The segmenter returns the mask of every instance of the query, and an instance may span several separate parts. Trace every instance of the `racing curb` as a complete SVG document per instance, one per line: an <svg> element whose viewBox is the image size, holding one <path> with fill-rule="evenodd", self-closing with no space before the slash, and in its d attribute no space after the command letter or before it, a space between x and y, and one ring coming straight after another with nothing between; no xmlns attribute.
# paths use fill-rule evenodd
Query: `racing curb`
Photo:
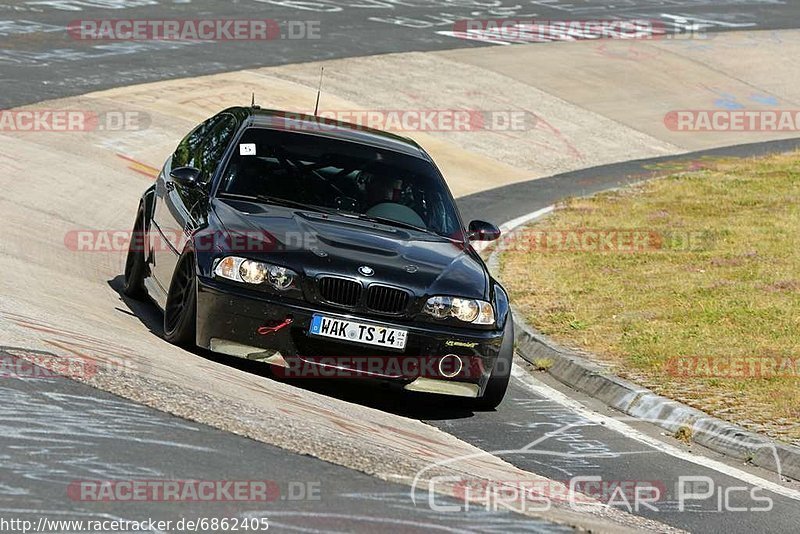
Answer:
<svg viewBox="0 0 800 534"><path fill-rule="evenodd" d="M610 407L636 418L652 423L674 434L683 429L689 440L717 452L790 478L800 481L800 448L778 442L707 414L681 403L656 394L652 391L614 375L606 368L587 359L577 352L561 346L534 329L515 314L515 350L527 362L536 365L543 360L551 360L547 372L560 382L601 401ZM530 215L505 224L501 227L510 233L523 224L545 216L553 211L554 205ZM497 247L488 257L487 264L494 275L499 279L499 260Z"/></svg>

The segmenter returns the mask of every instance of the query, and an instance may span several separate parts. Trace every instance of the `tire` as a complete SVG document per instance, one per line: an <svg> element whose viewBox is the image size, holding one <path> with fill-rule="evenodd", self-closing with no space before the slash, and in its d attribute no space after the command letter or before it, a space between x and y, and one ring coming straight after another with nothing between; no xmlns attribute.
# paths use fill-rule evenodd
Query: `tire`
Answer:
<svg viewBox="0 0 800 534"><path fill-rule="evenodd" d="M144 280L147 268L145 260L144 245L144 213L140 206L137 214L133 229L125 264L124 276L123 293L127 296L139 300L143 300L148 296L144 284Z"/></svg>
<svg viewBox="0 0 800 534"><path fill-rule="evenodd" d="M197 284L194 260L192 254L186 254L181 260L173 275L166 303L164 315L164 336L167 341L178 346L192 347L196 345Z"/></svg>
<svg viewBox="0 0 800 534"><path fill-rule="evenodd" d="M484 392L483 396L474 400L474 407L476 410L487 411L495 409L502 401L506 393L511 374L514 349L514 327L511 314L509 313L504 331L503 341L498 355L498 359L494 366L487 385Z"/></svg>

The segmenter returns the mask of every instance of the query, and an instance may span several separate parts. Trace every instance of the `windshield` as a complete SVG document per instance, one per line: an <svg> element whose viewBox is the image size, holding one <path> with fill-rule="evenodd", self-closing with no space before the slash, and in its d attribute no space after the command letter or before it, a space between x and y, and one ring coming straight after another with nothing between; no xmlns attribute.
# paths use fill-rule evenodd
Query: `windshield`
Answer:
<svg viewBox="0 0 800 534"><path fill-rule="evenodd" d="M218 194L247 196L275 202L319 208L406 227L412 227L452 238L461 234L459 221L451 197L442 177L432 165L423 159L367 145L301 133L249 127L244 133L225 170Z"/></svg>

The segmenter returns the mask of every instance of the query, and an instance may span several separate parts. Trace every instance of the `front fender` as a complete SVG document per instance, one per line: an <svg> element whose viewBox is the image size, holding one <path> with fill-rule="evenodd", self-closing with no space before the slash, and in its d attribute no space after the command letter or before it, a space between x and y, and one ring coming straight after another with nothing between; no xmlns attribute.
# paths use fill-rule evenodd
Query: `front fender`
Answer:
<svg viewBox="0 0 800 534"><path fill-rule="evenodd" d="M155 205L155 184L147 188L140 198L139 207L143 208L144 216L145 230L148 230L153 216Z"/></svg>
<svg viewBox="0 0 800 534"><path fill-rule="evenodd" d="M510 317L510 307L508 295L506 291L495 279L491 279L492 291L498 329L504 329L508 320Z"/></svg>

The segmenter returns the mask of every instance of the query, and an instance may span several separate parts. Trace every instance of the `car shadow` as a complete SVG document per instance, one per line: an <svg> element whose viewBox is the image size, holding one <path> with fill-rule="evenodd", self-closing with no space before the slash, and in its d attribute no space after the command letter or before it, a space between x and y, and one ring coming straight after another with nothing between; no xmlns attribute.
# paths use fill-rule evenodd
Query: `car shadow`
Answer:
<svg viewBox="0 0 800 534"><path fill-rule="evenodd" d="M472 417L475 413L468 405L469 399L439 395L410 392L397 385L366 378L289 378L276 375L269 364L244 359L213 352L199 347L188 350L202 358L246 372L319 394L401 416L432 421L450 419L460 419ZM123 276L119 275L113 279L109 280L108 284L119 296L122 304L128 308L116 307L118 312L135 316L154 335L163 338L163 314L153 303L136 300L126 296L123 292Z"/></svg>
<svg viewBox="0 0 800 534"><path fill-rule="evenodd" d="M126 309L119 307L115 308L118 312L136 317L149 331L159 337L163 337L163 316L161 312L152 302L136 300L124 294L123 290L124 284L124 275L119 275L114 278L107 281L109 287L119 295L121 303L128 308Z"/></svg>

